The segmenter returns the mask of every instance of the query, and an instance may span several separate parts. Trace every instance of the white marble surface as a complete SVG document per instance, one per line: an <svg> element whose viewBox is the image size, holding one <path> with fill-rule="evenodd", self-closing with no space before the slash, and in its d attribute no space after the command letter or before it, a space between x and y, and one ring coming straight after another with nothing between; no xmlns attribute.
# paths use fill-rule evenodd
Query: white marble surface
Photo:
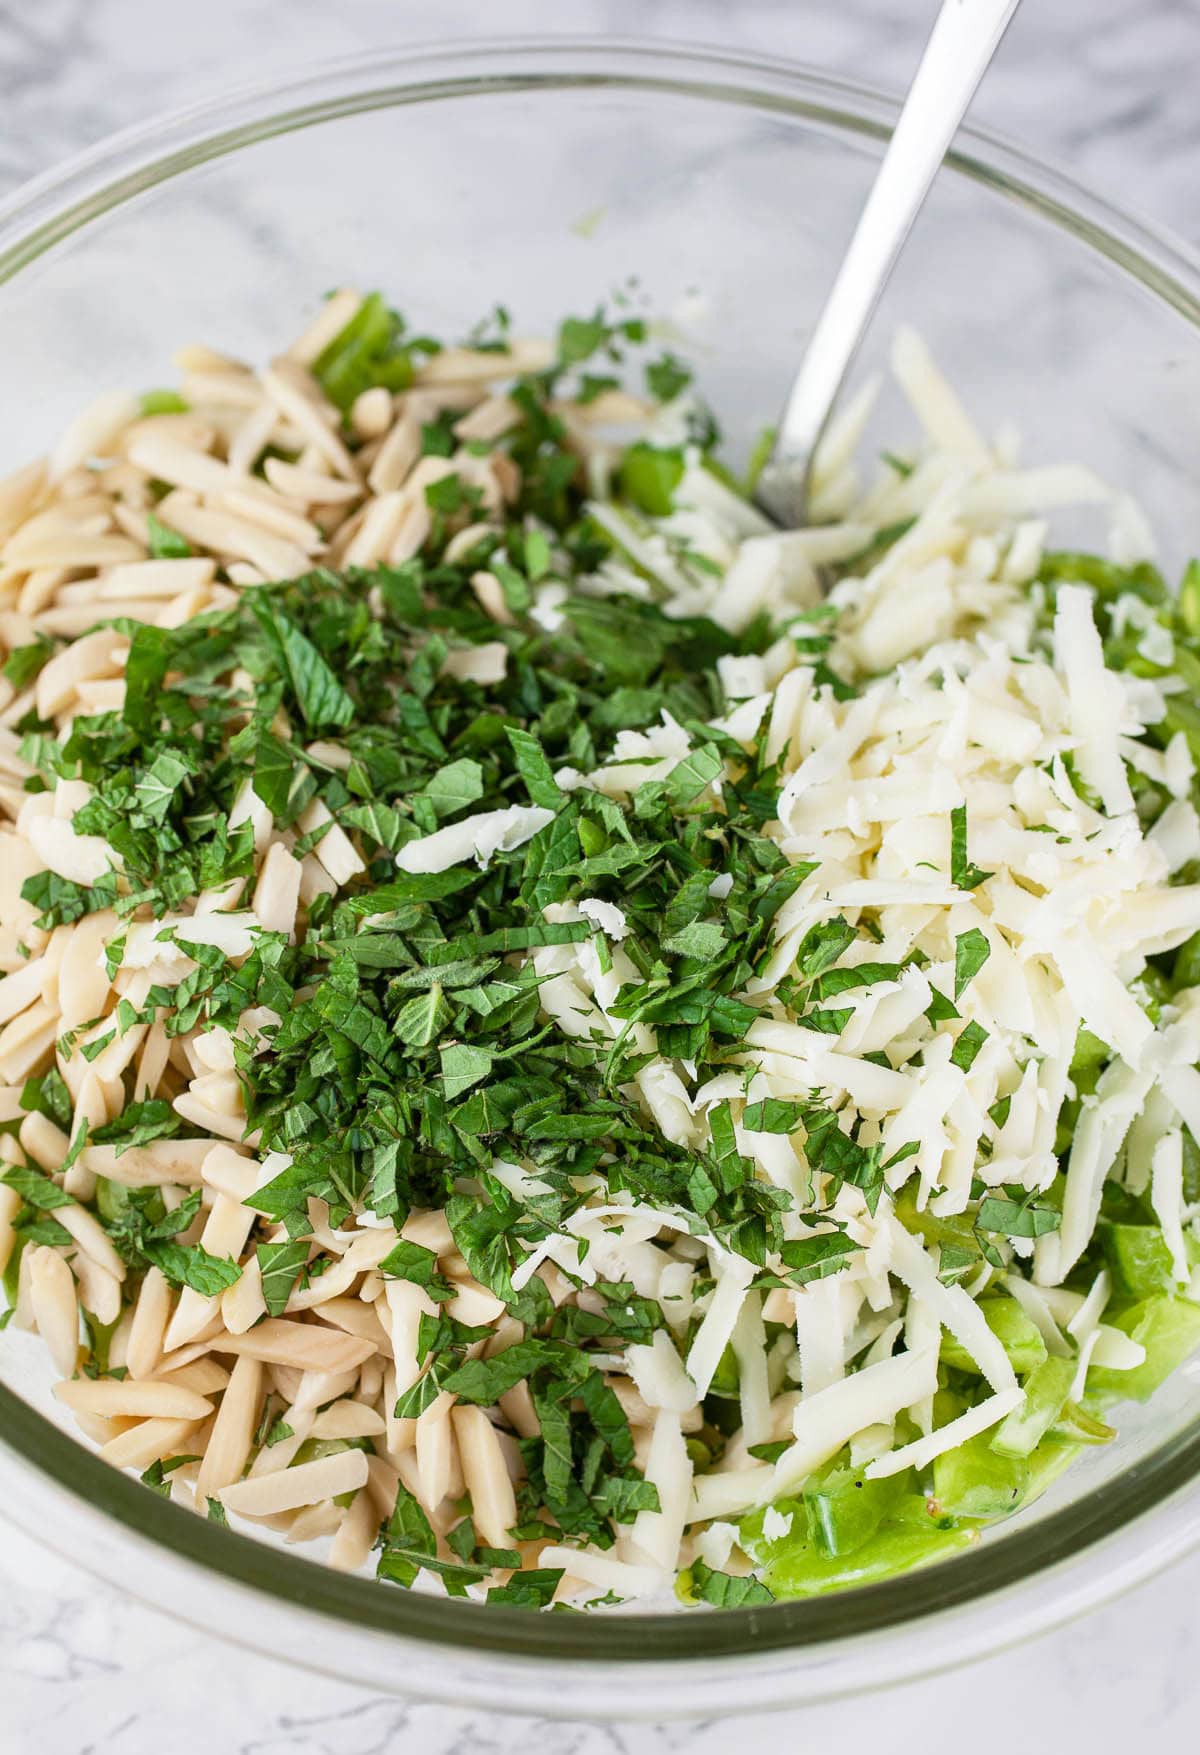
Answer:
<svg viewBox="0 0 1200 1755"><path fill-rule="evenodd" d="M768 49L892 86L902 83L917 54L934 0L339 0L208 0L200 7L162 0L0 0L0 192L118 126L287 64L404 42L474 34L625 33ZM742 1746L737 1724L621 1728L541 1723L400 1703L235 1652L145 1609L0 1525L0 1755L386 1755L419 1748L426 1755L505 1755L535 1747L544 1755L712 1755ZM1075 1745L1106 1755L1137 1743L1156 1752L1192 1749L1200 1697L1200 1558L1191 1559L1119 1603L1027 1648L930 1684L779 1717L760 1731L807 1750L860 1750L883 1734L895 1755L971 1749L974 1755L1007 1755L1015 1739L1036 1751ZM1025 6L977 103L977 115L1199 243L1200 11L1195 0L1057 0L1056 6Z"/></svg>

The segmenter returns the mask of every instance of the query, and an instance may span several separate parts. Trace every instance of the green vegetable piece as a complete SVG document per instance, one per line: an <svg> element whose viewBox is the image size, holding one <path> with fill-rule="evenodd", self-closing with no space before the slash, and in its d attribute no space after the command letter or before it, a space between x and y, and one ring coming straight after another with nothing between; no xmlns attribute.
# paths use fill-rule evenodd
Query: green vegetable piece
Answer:
<svg viewBox="0 0 1200 1755"><path fill-rule="evenodd" d="M377 292L365 298L354 315L314 361L313 373L328 398L345 414L361 392L377 384L394 391L408 388L414 374L410 346L401 341L403 325Z"/></svg>
<svg viewBox="0 0 1200 1755"><path fill-rule="evenodd" d="M652 516L668 516L673 509L675 492L684 475L685 465L682 450L675 448L658 448L642 440L627 448L621 462L618 478L619 491L635 505Z"/></svg>
<svg viewBox="0 0 1200 1755"><path fill-rule="evenodd" d="M186 413L190 406L184 397L176 391L168 389L153 389L142 393L139 399L139 410L142 417L150 417L165 414Z"/></svg>
<svg viewBox="0 0 1200 1755"><path fill-rule="evenodd" d="M1014 1299L1006 1295L980 1299L978 1308L992 1332L1001 1343L1015 1371L1022 1375L1032 1372L1047 1359L1046 1343L1031 1319ZM943 1362L960 1370L978 1374L978 1367L969 1354L952 1336L946 1335L942 1342L941 1357Z"/></svg>
<svg viewBox="0 0 1200 1755"><path fill-rule="evenodd" d="M1067 1400L1075 1373L1075 1363L1067 1358L1048 1356L1029 1375L1025 1384L1026 1401L1007 1415L990 1438L991 1448L997 1454L1011 1458L1028 1459L1058 1419Z"/></svg>
<svg viewBox="0 0 1200 1755"><path fill-rule="evenodd" d="M1099 1445L1111 1442L1116 1437L1116 1429L1098 1418L1093 1412L1076 1402L1067 1400L1049 1435L1053 1440L1072 1444L1077 1448L1084 1445Z"/></svg>
<svg viewBox="0 0 1200 1755"><path fill-rule="evenodd" d="M930 1518L926 1524L884 1524L871 1539L847 1556L830 1557L820 1553L810 1541L791 1545L765 1568L762 1581L777 1599L802 1598L878 1581L907 1572L971 1546L977 1538L973 1529L942 1528Z"/></svg>
<svg viewBox="0 0 1200 1755"><path fill-rule="evenodd" d="M1200 1343L1200 1305L1186 1298L1172 1295L1159 1295L1142 1300L1111 1320L1115 1326L1146 1348L1146 1357L1142 1364L1126 1372L1098 1366L1089 1372L1088 1393L1103 1392L1122 1400L1146 1401Z"/></svg>
<svg viewBox="0 0 1200 1755"><path fill-rule="evenodd" d="M1177 990L1200 985L1200 932L1196 932L1175 951L1171 974L1172 987Z"/></svg>
<svg viewBox="0 0 1200 1755"><path fill-rule="evenodd" d="M953 1517L984 1520L1005 1516L1021 1504L1029 1485L1029 1471L1024 1459L998 1453L991 1448L990 1434L985 1432L936 1458L933 1467L933 1490L935 1502L941 1511Z"/></svg>
<svg viewBox="0 0 1200 1755"><path fill-rule="evenodd" d="M740 1382L740 1371L736 1355L731 1345L726 1345L710 1383L709 1395L723 1399L736 1400L739 1394Z"/></svg>
<svg viewBox="0 0 1200 1755"><path fill-rule="evenodd" d="M1176 605L1176 613L1189 634L1194 637L1200 636L1200 559L1192 558L1186 566L1179 587Z"/></svg>
<svg viewBox="0 0 1200 1755"><path fill-rule="evenodd" d="M878 1479L869 1479L862 1473L844 1466L825 1470L804 1485L803 1500L809 1538L818 1552L826 1557L843 1557L859 1550L876 1534L881 1524L895 1512L901 1500L913 1492L914 1481L911 1470Z"/></svg>
<svg viewBox="0 0 1200 1755"><path fill-rule="evenodd" d="M1076 1081L1080 1075L1098 1070L1112 1058L1112 1052L1109 1046L1087 1029L1080 1027L1070 1067L1070 1076ZM1197 937L1200 952L1200 933Z"/></svg>
<svg viewBox="0 0 1200 1755"><path fill-rule="evenodd" d="M1127 568L1098 555L1075 551L1050 551L1044 552L1038 577L1049 584L1063 581L1090 585L1103 601L1128 593L1137 595L1154 604L1165 604L1169 596L1166 584L1157 568L1145 561Z"/></svg>
<svg viewBox="0 0 1200 1755"><path fill-rule="evenodd" d="M1102 1222L1098 1227L1098 1237L1111 1270L1116 1289L1132 1298L1144 1299L1160 1293L1172 1294L1176 1289L1171 1253L1160 1229L1155 1226Z"/></svg>
<svg viewBox="0 0 1200 1755"><path fill-rule="evenodd" d="M1028 1459L1029 1480L1023 1505L1027 1506L1040 1497L1078 1456L1080 1452L1079 1444L1061 1439L1056 1432L1051 1432L1038 1446Z"/></svg>

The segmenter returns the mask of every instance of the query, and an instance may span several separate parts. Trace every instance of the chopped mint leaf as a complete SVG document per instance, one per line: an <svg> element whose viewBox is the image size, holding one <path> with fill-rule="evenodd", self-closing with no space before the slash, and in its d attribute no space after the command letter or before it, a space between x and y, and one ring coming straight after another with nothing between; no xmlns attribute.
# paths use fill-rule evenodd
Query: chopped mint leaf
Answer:
<svg viewBox="0 0 1200 1755"><path fill-rule="evenodd" d="M972 928L956 937L955 944L955 978L954 997L956 1001L960 998L966 987L987 961L990 953L990 943L980 928Z"/></svg>
<svg viewBox="0 0 1200 1755"><path fill-rule="evenodd" d="M951 815L952 832L951 853L951 881L957 887L964 890L973 890L994 874L982 870L971 862L968 856L967 812L965 804L955 807Z"/></svg>
<svg viewBox="0 0 1200 1755"><path fill-rule="evenodd" d="M378 1271L385 1276L409 1281L419 1286L437 1302L449 1301L455 1294L448 1281L438 1273L438 1258L434 1251L403 1238L380 1262Z"/></svg>
<svg viewBox="0 0 1200 1755"><path fill-rule="evenodd" d="M31 1206L43 1212L48 1212L76 1204L75 1199L49 1177L28 1166L10 1166L0 1176L0 1183L12 1188Z"/></svg>
<svg viewBox="0 0 1200 1755"><path fill-rule="evenodd" d="M771 1591L754 1576L736 1576L713 1569L698 1558L688 1570L679 1576L679 1593L685 1601L699 1601L723 1608L755 1607L772 1603L775 1599Z"/></svg>
<svg viewBox="0 0 1200 1755"><path fill-rule="evenodd" d="M183 536L160 520L152 511L147 514L148 544L152 558L165 560L191 557L193 551L190 544Z"/></svg>
<svg viewBox="0 0 1200 1755"><path fill-rule="evenodd" d="M988 1036L988 1032L977 1021L973 1020L967 1023L957 1037L951 1055L951 1063L965 1072L969 1070Z"/></svg>
<svg viewBox="0 0 1200 1755"><path fill-rule="evenodd" d="M1062 1222L1062 1214L1055 1209L1036 1204L1028 1196L1021 1199L1006 1198L1002 1195L989 1194L980 1203L976 1219L977 1228L982 1231L1027 1238L1034 1238L1058 1230Z"/></svg>
<svg viewBox="0 0 1200 1755"><path fill-rule="evenodd" d="M788 1277L795 1285L804 1285L837 1273L849 1265L849 1257L858 1247L851 1238L840 1231L816 1235L793 1241L785 1241L780 1248L781 1259L788 1270Z"/></svg>
<svg viewBox="0 0 1200 1755"><path fill-rule="evenodd" d="M657 361L648 363L645 369L646 386L650 395L660 402L672 401L692 382L692 371L673 354L667 352Z"/></svg>
<svg viewBox="0 0 1200 1755"><path fill-rule="evenodd" d="M262 1291L268 1314L273 1317L279 1317L284 1313L291 1294L307 1264L311 1245L304 1238L298 1240L257 1245L256 1254L261 1276Z"/></svg>

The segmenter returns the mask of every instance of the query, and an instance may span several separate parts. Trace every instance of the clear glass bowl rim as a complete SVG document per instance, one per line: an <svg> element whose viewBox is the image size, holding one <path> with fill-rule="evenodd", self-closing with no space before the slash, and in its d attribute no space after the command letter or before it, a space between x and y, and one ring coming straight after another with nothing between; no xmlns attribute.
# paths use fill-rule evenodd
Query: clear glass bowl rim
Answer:
<svg viewBox="0 0 1200 1755"><path fill-rule="evenodd" d="M261 1648L383 1686L518 1708L624 1716L710 1711L724 1702L745 1711L909 1678L1015 1642L1106 1599L1200 1543L1200 1495L1186 1491L1200 1471L1200 1418L1122 1476L1025 1529L923 1572L830 1597L711 1615L536 1616L372 1587L201 1521L110 1469L0 1385L0 1517L23 1506L56 1516L47 1544L87 1566L89 1554L69 1534L100 1531L141 1554L146 1582L115 1580L215 1632L229 1631ZM102 214L170 178L265 139L367 110L516 89L598 87L681 94L799 118L877 141L890 133L899 105L881 92L786 60L657 42L558 37L424 46L339 60L202 102L118 133L23 186L0 204L0 285ZM970 125L961 131L947 166L1065 231L1200 329L1200 255L1164 230L1131 216L1010 142ZM190 1569L204 1612L168 1585L167 1558ZM277 1637L243 1611L248 1600L257 1616L286 1615L290 1633ZM386 1673L406 1653L428 1666L419 1679ZM223 1629L213 1609L223 1590L234 1613L235 1627ZM603 1693L575 1692L576 1679L603 1672ZM475 1661L469 1677L453 1664L455 1650Z"/></svg>

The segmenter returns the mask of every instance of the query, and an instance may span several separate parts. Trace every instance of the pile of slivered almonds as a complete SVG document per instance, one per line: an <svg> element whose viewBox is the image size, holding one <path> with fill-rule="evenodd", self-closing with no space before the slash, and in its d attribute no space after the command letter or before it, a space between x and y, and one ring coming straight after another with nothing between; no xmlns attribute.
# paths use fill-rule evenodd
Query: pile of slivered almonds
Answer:
<svg viewBox="0 0 1200 1755"><path fill-rule="evenodd" d="M513 420L512 404L491 386L550 363L549 344L515 341L505 353L448 348L427 361L406 393L369 389L351 407L352 452L309 367L355 313L359 295L339 292L289 351L260 373L198 345L178 354L186 411L145 415L137 396L106 395L69 427L54 454L0 483L0 648L11 652L46 634L71 640L22 692L0 679L0 1122L21 1124L0 1138L0 1161L59 1171L81 1121L93 1130L124 1109L130 1072L135 1100L164 1096L201 1137L83 1148L64 1179L76 1202L55 1211L77 1247L27 1246L21 1258L15 1325L39 1331L63 1377L56 1393L112 1465L140 1470L185 1453L200 1460L170 1475L173 1497L201 1508L218 1493L228 1510L286 1530L291 1541L333 1534L332 1564L357 1570L394 1503L399 1479L431 1510L469 1491L480 1539L504 1547L516 1514L509 1469L515 1445L481 1410L441 1396L418 1420L396 1421L389 1410L416 1375L416 1327L428 1302L417 1286L373 1271L397 1242L391 1223L340 1232L316 1222L312 1238L337 1264L289 1299L284 1317L267 1319L253 1250L237 1282L218 1298L172 1288L157 1267L147 1273L134 1304L122 1310L123 1261L86 1205L100 1176L134 1187L160 1186L170 1207L198 1186L204 1205L189 1240L239 1261L259 1216L241 1201L280 1168L253 1156L228 1032L216 1029L168 1038L162 1022L128 1027L92 1058L56 1046L71 1031L82 1048L109 1032L119 1001L139 1007L173 946L153 944L162 920L129 925L124 962L110 980L102 950L119 928L111 910L42 932L21 885L39 871L91 884L112 862L104 840L72 832L71 819L88 794L82 781L31 794L14 727L32 710L63 732L75 715L121 710L129 634L93 626L103 616L173 627L232 602L238 586L294 577L313 568L399 563L418 552L429 531L425 486L447 472L469 475L487 515L515 491L505 455L421 456L421 424L455 410L460 442L496 438ZM289 933L307 902L362 870L352 842L336 827L300 862L272 834L271 816L248 788L230 822L254 818L259 874L248 905L267 928ZM435 1250L456 1291L448 1313L467 1324L495 1323L503 1344L505 1307L470 1276L440 1212L411 1216L401 1235ZM75 1106L70 1133L19 1104L24 1080L56 1063ZM100 1324L116 1323L108 1360L126 1376L77 1377L81 1306ZM238 954L220 915L238 905L241 885L196 899L206 939ZM611 396L569 415L573 438L586 453L588 422L646 413L647 404ZM385 1438L376 1455L354 1446L289 1467L305 1440ZM193 549L187 558L150 559L150 513ZM0 1267L12 1252L19 1194L0 1185ZM286 1409L285 1435L262 1447L242 1480L267 1405ZM537 1430L519 1389L504 1401L516 1432ZM480 534L477 524L456 539L467 549Z"/></svg>

